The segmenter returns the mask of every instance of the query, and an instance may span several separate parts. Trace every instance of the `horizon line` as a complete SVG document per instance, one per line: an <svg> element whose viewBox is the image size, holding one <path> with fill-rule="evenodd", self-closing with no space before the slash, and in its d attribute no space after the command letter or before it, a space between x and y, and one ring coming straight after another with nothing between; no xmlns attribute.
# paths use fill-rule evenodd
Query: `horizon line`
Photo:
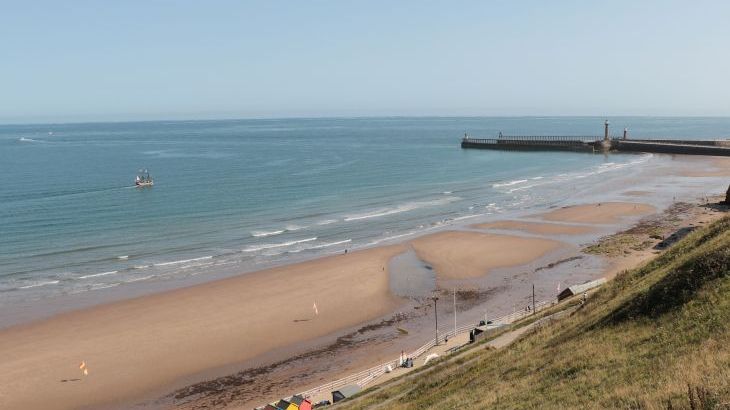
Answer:
<svg viewBox="0 0 730 410"><path fill-rule="evenodd" d="M692 118L697 119L708 118L730 118L730 115L577 115L561 114L559 115L365 115L343 116L291 116L231 117L209 118L173 119L167 118L130 120L68 121L40 122L0 122L0 127L9 126L28 126L61 125L108 124L139 123L176 122L207 122L230 121L247 121L266 120L270 121L285 120L341 120L372 119L451 119L506 118L601 118L605 119L618 118L656 118L660 119L683 118Z"/></svg>

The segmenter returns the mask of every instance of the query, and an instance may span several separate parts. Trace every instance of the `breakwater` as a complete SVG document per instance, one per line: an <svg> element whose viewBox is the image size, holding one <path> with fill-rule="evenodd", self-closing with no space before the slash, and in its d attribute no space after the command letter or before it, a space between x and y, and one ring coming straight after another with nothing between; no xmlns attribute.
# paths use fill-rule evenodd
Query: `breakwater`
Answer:
<svg viewBox="0 0 730 410"><path fill-rule="evenodd" d="M496 138L472 138L465 134L460 146L466 149L470 148L481 149L529 151L549 151L554 150L563 151L598 152L633 152L696 155L723 156L730 156L730 140L707 140L641 139L633 140L622 138L611 138L596 136L500 136Z"/></svg>

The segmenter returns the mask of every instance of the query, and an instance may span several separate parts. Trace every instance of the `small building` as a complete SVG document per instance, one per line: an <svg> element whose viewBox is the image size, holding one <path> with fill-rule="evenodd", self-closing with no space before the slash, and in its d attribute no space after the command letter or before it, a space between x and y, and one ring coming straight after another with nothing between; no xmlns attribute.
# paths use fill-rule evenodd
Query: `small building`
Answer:
<svg viewBox="0 0 730 410"><path fill-rule="evenodd" d="M471 330L469 339L470 343L474 343L483 338L488 333L486 333L488 329L486 325L482 326L478 326Z"/></svg>
<svg viewBox="0 0 730 410"><path fill-rule="evenodd" d="M606 283L606 278L601 278L596 280L583 283L584 284L574 285L566 288L557 295L558 301L561 301L572 296L576 295L581 294L589 290L600 286Z"/></svg>
<svg viewBox="0 0 730 410"><path fill-rule="evenodd" d="M360 385L353 384L349 385L343 387L336 391L332 391L333 403L337 403L337 402L350 397L361 391Z"/></svg>
<svg viewBox="0 0 730 410"><path fill-rule="evenodd" d="M279 410L288 410L291 403L289 401L282 399L274 406Z"/></svg>
<svg viewBox="0 0 730 410"><path fill-rule="evenodd" d="M300 395L294 395L290 400L290 407L286 410L311 410L312 406L311 401L304 398Z"/></svg>

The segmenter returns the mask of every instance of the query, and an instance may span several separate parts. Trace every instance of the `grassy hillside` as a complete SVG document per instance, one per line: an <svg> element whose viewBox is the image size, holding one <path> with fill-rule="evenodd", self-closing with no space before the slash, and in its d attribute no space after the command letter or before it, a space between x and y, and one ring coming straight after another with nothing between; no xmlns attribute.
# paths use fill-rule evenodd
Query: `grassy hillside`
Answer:
<svg viewBox="0 0 730 410"><path fill-rule="evenodd" d="M395 380L345 404L343 408L381 408L404 409L431 408L570 408L693 409L730 408L730 218L727 217L689 235L670 250L641 268L622 274L601 289L569 317L536 331L505 349L491 350L479 346L459 356L427 368L416 375Z"/></svg>

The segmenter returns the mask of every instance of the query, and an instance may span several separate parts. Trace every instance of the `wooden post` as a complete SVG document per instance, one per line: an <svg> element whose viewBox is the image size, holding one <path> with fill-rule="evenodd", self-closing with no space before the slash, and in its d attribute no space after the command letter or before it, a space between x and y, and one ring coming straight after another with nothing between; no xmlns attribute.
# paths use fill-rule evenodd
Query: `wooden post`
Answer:
<svg viewBox="0 0 730 410"><path fill-rule="evenodd" d="M434 296L433 298L434 302L435 316L435 344L438 345L438 321L437 306L438 296Z"/></svg>
<svg viewBox="0 0 730 410"><path fill-rule="evenodd" d="M456 321L456 290L454 287L453 300L454 318L454 332L453 337L457 336L456 335L456 328L457 330Z"/></svg>
<svg viewBox="0 0 730 410"><path fill-rule="evenodd" d="M532 304L533 316L536 312L535 297L535 287L533 283L532 288Z"/></svg>

